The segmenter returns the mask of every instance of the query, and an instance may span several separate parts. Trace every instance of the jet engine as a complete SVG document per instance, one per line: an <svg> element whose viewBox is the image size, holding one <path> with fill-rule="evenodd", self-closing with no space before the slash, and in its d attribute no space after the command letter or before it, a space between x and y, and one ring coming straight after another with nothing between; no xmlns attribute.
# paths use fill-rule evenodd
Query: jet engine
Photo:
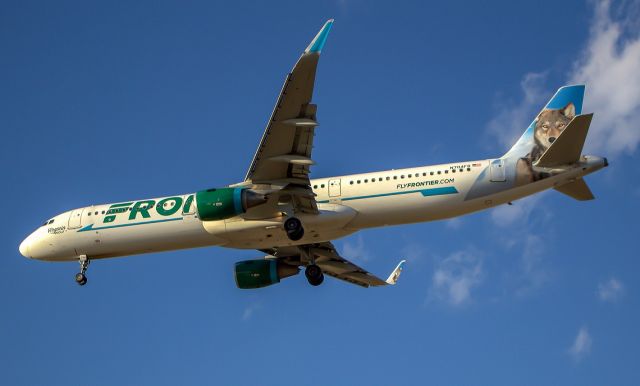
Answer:
<svg viewBox="0 0 640 386"><path fill-rule="evenodd" d="M273 259L257 259L255 260L248 260L239 262L235 264L235 278L237 287L241 289L251 289L265 287L274 284L279 283L281 279L298 274L300 270L297 266L290 265Z"/></svg>
<svg viewBox="0 0 640 386"><path fill-rule="evenodd" d="M200 219L204 221L227 219L246 212L250 208L266 203L268 199L265 195L245 188L215 188L196 192L196 199L197 211Z"/></svg>

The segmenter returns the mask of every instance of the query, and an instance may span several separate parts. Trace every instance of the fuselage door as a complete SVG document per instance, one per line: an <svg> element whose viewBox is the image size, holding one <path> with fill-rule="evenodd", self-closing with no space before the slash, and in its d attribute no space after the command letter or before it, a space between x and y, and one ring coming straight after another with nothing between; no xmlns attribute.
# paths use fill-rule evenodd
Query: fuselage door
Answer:
<svg viewBox="0 0 640 386"><path fill-rule="evenodd" d="M341 180L339 179L332 179L328 181L329 197L337 197L341 195Z"/></svg>
<svg viewBox="0 0 640 386"><path fill-rule="evenodd" d="M81 208L79 209L75 209L71 211L68 223L68 227L69 229L73 229L78 228L82 226L83 213L85 209L86 208Z"/></svg>
<svg viewBox="0 0 640 386"><path fill-rule="evenodd" d="M490 177L492 182L505 182L506 178L504 162L502 159L496 159L491 161L490 168Z"/></svg>

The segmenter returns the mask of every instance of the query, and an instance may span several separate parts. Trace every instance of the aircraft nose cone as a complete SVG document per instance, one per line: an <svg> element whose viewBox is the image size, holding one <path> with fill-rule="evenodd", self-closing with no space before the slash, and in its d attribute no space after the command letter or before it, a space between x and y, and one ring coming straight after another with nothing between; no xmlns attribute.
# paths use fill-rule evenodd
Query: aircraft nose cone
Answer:
<svg viewBox="0 0 640 386"><path fill-rule="evenodd" d="M30 250L29 246L30 242L29 241L29 237L26 238L28 239L26 239L20 244L19 249L20 252L24 257L31 258L30 254Z"/></svg>

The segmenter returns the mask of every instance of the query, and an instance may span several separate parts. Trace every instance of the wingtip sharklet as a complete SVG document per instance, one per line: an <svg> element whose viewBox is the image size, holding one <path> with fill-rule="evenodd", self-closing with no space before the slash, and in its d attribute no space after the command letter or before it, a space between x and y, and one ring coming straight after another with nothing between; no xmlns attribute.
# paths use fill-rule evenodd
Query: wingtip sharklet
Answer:
<svg viewBox="0 0 640 386"><path fill-rule="evenodd" d="M393 270L385 282L390 285L395 285L397 282L403 269L404 263L405 265L406 260L401 260L394 270Z"/></svg>
<svg viewBox="0 0 640 386"><path fill-rule="evenodd" d="M334 19L329 19L324 25L305 50L305 53L320 53L326 42L328 36L333 24Z"/></svg>

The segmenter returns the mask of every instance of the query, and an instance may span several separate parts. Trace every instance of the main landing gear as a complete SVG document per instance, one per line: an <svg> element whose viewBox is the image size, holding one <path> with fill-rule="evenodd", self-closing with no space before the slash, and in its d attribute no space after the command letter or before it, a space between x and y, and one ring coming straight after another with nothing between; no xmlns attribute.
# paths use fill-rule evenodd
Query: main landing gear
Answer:
<svg viewBox="0 0 640 386"><path fill-rule="evenodd" d="M324 275L321 268L315 264L311 264L306 267L305 271L305 275L309 283L313 286L317 286L322 283L324 279Z"/></svg>
<svg viewBox="0 0 640 386"><path fill-rule="evenodd" d="M79 258L80 268L80 272L75 275L75 280L78 285L83 286L87 283L87 278L85 274L87 270L89 264L89 260L87 256L82 254Z"/></svg>
<svg viewBox="0 0 640 386"><path fill-rule="evenodd" d="M284 228L289 239L293 241L300 240L304 235L304 229L300 220L294 217L289 217L284 223Z"/></svg>

